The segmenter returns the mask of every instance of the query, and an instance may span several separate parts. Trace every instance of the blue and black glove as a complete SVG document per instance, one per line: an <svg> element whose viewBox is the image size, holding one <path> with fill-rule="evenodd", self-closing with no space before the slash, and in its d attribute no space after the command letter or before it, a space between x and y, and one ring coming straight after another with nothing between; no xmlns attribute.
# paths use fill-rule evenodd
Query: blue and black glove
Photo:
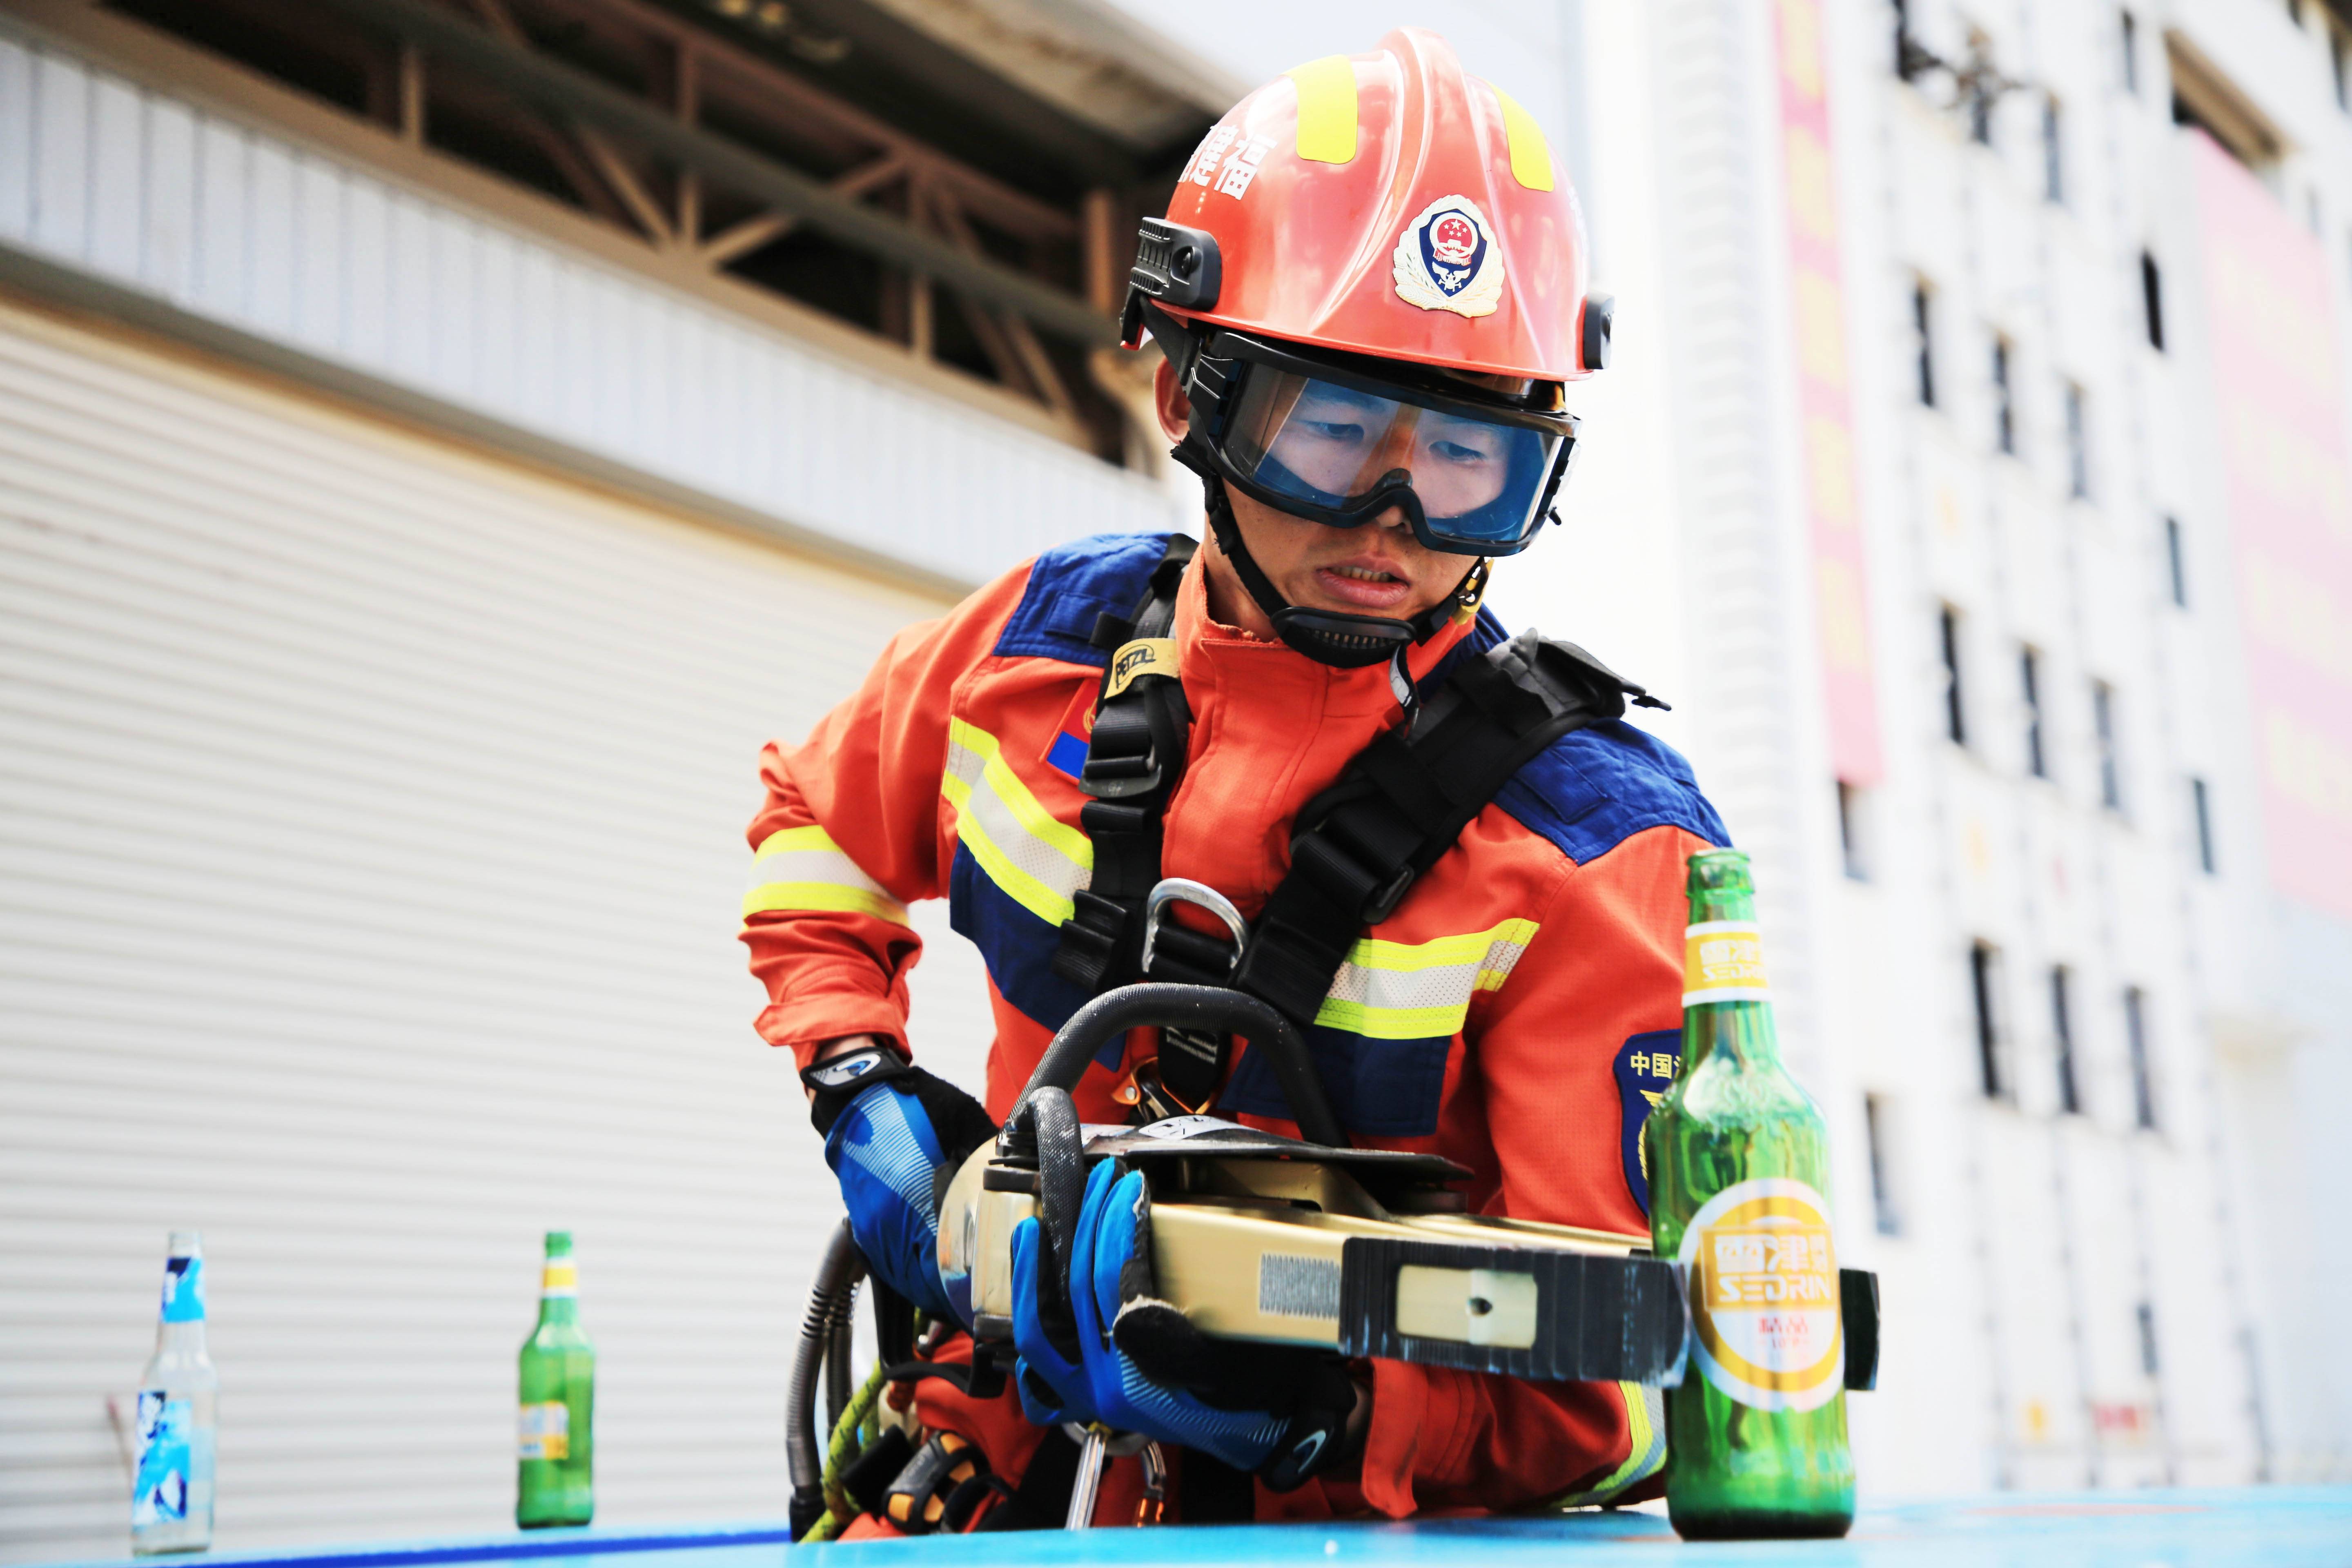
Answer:
<svg viewBox="0 0 2352 1568"><path fill-rule="evenodd" d="M1170 1303L1160 1298L1151 1255L1150 1198L1143 1173L1109 1159L1092 1168L1065 1271L1048 1235L1036 1220L1024 1221L1013 1233L1013 1333L1021 1359L1017 1381L1025 1413L1036 1423L1092 1422L1204 1452L1233 1468L1256 1473L1273 1490L1289 1490L1328 1466L1339 1452L1357 1391L1341 1358L1328 1352L1206 1339Z"/></svg>
<svg viewBox="0 0 2352 1568"><path fill-rule="evenodd" d="M957 1300L943 1283L938 1267L938 1216L947 1184L971 1152L998 1131L978 1101L952 1085L910 1065L887 1047L871 1047L835 1057L803 1072L803 1081L815 1092L812 1119L825 1141L825 1158L839 1180L854 1237L875 1277L937 1320L971 1324L970 1300Z"/></svg>

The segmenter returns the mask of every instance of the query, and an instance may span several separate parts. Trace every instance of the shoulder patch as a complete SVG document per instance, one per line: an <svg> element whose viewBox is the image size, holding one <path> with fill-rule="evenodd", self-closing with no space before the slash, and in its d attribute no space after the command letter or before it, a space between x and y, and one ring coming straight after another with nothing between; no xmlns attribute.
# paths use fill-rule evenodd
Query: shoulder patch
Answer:
<svg viewBox="0 0 2352 1568"><path fill-rule="evenodd" d="M1496 804L1533 832L1549 840L1578 865L1591 862L1634 834L1659 826L1679 826L1717 847L1730 845L1728 831L1699 789L1687 762L1672 747L1623 721L1608 721L1569 734L1527 763L1496 796Z"/></svg>
<svg viewBox="0 0 2352 1568"><path fill-rule="evenodd" d="M1099 534L1060 544L1037 557L1023 597L992 651L995 656L1044 658L1098 668L1108 663L1108 652L1091 646L1090 638L1097 614L1129 615L1167 549L1168 532Z"/></svg>
<svg viewBox="0 0 2352 1568"><path fill-rule="evenodd" d="M1634 1035L1624 1041L1613 1061L1614 1077L1621 1094L1622 1159L1625 1181L1635 1202L1646 1215L1650 1206L1648 1167L1643 1134L1647 1117L1670 1087L1680 1066L1681 1031L1661 1030Z"/></svg>

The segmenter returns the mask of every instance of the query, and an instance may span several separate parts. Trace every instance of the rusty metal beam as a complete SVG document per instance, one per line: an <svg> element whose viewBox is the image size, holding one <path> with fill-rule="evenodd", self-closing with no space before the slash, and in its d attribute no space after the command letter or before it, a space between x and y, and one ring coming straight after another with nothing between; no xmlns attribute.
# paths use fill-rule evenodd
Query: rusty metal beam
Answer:
<svg viewBox="0 0 2352 1568"><path fill-rule="evenodd" d="M1084 301L1010 268L919 232L905 223L845 199L815 180L707 132L684 125L657 106L633 98L587 74L501 38L425 0L318 0L331 8L383 28L497 81L502 89L552 113L585 121L623 136L708 180L768 203L855 249L924 275L1076 342L1107 346L1116 336L1116 322Z"/></svg>
<svg viewBox="0 0 2352 1568"><path fill-rule="evenodd" d="M1055 366L1025 321L1014 315L992 315L981 303L967 297L963 300L969 321L1006 380L1015 379L1005 368L1008 358L1017 366L1019 374L1056 416L1074 424L1079 420L1076 404ZM930 217L959 248L969 255L980 255L981 244L952 196L918 182L916 190Z"/></svg>
<svg viewBox="0 0 2352 1568"><path fill-rule="evenodd" d="M958 195L967 207L986 213L991 226L1024 238L1066 241L1077 237L1078 226L1071 214L940 153L928 143L743 48L719 39L648 0L531 0L531 10L567 16L584 26L607 28L620 21L681 48L693 48L702 64L703 97L753 117L783 121L800 132L816 127L858 145L893 153Z"/></svg>
<svg viewBox="0 0 2352 1568"><path fill-rule="evenodd" d="M721 268L740 256L773 242L798 226L798 220L787 213L769 212L750 217L712 237L696 249L695 254L709 266ZM896 154L887 154L831 182L833 191L849 197L859 196L906 175L907 168Z"/></svg>
<svg viewBox="0 0 2352 1568"><path fill-rule="evenodd" d="M670 232L666 218L617 153L592 131L565 121L552 127L534 121L526 131L584 202L612 221L622 222L624 206L657 246L667 243ZM497 37L517 47L529 47L529 38L503 0L470 0L473 8ZM421 55L414 43L404 42L399 50L404 61Z"/></svg>

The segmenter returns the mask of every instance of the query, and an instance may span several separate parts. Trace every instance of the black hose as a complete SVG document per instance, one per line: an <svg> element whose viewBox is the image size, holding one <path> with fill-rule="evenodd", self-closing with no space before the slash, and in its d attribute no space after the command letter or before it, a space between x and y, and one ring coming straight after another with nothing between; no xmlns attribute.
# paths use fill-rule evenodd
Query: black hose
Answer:
<svg viewBox="0 0 2352 1568"><path fill-rule="evenodd" d="M854 1364L854 1288L838 1300L830 1336L824 1368L824 1424L818 1429L826 1439L853 1399L856 1383Z"/></svg>
<svg viewBox="0 0 2352 1568"><path fill-rule="evenodd" d="M1307 1142L1339 1149L1349 1146L1300 1035L1286 1016L1253 994L1223 987L1150 983L1121 986L1093 999L1075 1013L1052 1040L1024 1089L1023 1107L1043 1089L1074 1089L1094 1054L1117 1035L1141 1025L1225 1031L1241 1035L1269 1056L1297 1125Z"/></svg>
<svg viewBox="0 0 2352 1568"><path fill-rule="evenodd" d="M845 1320L866 1266L845 1218L835 1229L822 1258L788 1373L786 1438L789 1479L793 1487L792 1513L796 1529L804 1511L812 1523L824 1506L822 1492L824 1440L815 1430L818 1391L837 1324Z"/></svg>

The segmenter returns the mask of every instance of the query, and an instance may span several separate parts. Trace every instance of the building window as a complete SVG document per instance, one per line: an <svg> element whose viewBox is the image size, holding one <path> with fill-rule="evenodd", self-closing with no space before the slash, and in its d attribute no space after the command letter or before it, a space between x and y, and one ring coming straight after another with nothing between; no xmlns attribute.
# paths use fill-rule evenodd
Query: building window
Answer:
<svg viewBox="0 0 2352 1568"><path fill-rule="evenodd" d="M2171 604L2178 607L2186 608L2188 605L2184 541L2182 526L2177 518L2166 516L2164 525Z"/></svg>
<svg viewBox="0 0 2352 1568"><path fill-rule="evenodd" d="M1999 70L1992 58L1992 39L1979 26L1967 27L1968 59L1963 67L1948 67L1957 93L1966 98L1970 141L1988 149L1994 144L1995 115L2000 94L2020 83L2012 83Z"/></svg>
<svg viewBox="0 0 2352 1568"><path fill-rule="evenodd" d="M1991 366L1997 447L2001 453L2013 456L2016 452L2016 424L2012 379L2012 352L2009 339L1995 333L1991 347Z"/></svg>
<svg viewBox="0 0 2352 1568"><path fill-rule="evenodd" d="M1865 882L1870 880L1865 791L1841 779L1836 785L1836 793L1843 874L1850 879Z"/></svg>
<svg viewBox="0 0 2352 1568"><path fill-rule="evenodd" d="M1979 940L1971 944L1969 958L1971 996L1982 1093L1990 1100L2011 1100L2012 1088L2003 1058L2004 1045L1998 1010L1999 952L1993 945Z"/></svg>
<svg viewBox="0 0 2352 1568"><path fill-rule="evenodd" d="M2335 95L2339 110L2352 114L2352 39L2343 30L2330 27L2329 38Z"/></svg>
<svg viewBox="0 0 2352 1568"><path fill-rule="evenodd" d="M2127 92L2137 95L2139 90L2137 58L2138 45L2137 21L2132 12L2125 9L2119 13L2119 38L2123 85Z"/></svg>
<svg viewBox="0 0 2352 1568"><path fill-rule="evenodd" d="M2152 1303L2144 1300L2137 1304L2136 1313L2141 1363L2145 1375L2152 1379L2158 1375L2160 1364L2155 1314Z"/></svg>
<svg viewBox="0 0 2352 1568"><path fill-rule="evenodd" d="M1934 407L1937 404L1934 367L1932 292L1925 279L1916 279L1912 300L1916 366L1916 394L1922 406Z"/></svg>
<svg viewBox="0 0 2352 1568"><path fill-rule="evenodd" d="M2208 876L2217 874L2217 860L2209 788L2204 779L2192 777L2189 781L2197 854L2200 868Z"/></svg>
<svg viewBox="0 0 2352 1568"><path fill-rule="evenodd" d="M1967 734L1961 668L1959 613L1949 605L1939 608L1938 634L1941 666L1945 688L1944 703L1948 738L1955 744L1967 745Z"/></svg>
<svg viewBox="0 0 2352 1568"><path fill-rule="evenodd" d="M2146 994L2139 986L2126 987L2123 998L2129 1068L2133 1085L2135 1124L2138 1129L2153 1131L2158 1127L2157 1103L2147 1030Z"/></svg>
<svg viewBox="0 0 2352 1568"><path fill-rule="evenodd" d="M2159 352L2165 350L2164 319L2160 269L2151 253L2143 249L2139 260L2144 307L2146 333L2149 345Z"/></svg>
<svg viewBox="0 0 2352 1568"><path fill-rule="evenodd" d="M2024 716L2024 752L2026 769L2030 776L2042 779L2049 778L2046 756L2039 652L2030 645L2021 648L2020 662L2021 692Z"/></svg>
<svg viewBox="0 0 2352 1568"><path fill-rule="evenodd" d="M1879 1234L1895 1237L1903 1233L1903 1220L1893 1166L1894 1114L1885 1096L1865 1095L1864 1107L1875 1228Z"/></svg>
<svg viewBox="0 0 2352 1568"><path fill-rule="evenodd" d="M2050 984L2054 1067L2059 1110L2064 1114L2080 1114L2083 1109L2072 1020L2072 971L2062 965L2050 969Z"/></svg>
<svg viewBox="0 0 2352 1568"><path fill-rule="evenodd" d="M2094 681L2092 689L2095 739L2098 753L2098 770L2102 806L2119 813L2123 808L2115 691L2111 686L2103 681Z"/></svg>
<svg viewBox="0 0 2352 1568"><path fill-rule="evenodd" d="M2070 382L2065 386L2064 400L2067 448L2069 496L2073 499L2086 499L2090 494L2085 395L2080 384Z"/></svg>
<svg viewBox="0 0 2352 1568"><path fill-rule="evenodd" d="M2043 160L2044 198L2050 203L2063 205L2065 199L2064 167L2062 108L2055 97L2045 97L2042 105L2042 130Z"/></svg>

